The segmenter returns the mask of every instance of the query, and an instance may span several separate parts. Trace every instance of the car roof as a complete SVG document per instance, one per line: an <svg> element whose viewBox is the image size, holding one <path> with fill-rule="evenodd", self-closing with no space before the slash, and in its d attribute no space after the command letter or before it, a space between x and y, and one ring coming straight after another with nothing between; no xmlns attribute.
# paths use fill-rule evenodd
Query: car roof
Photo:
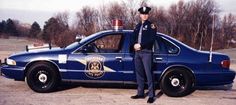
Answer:
<svg viewBox="0 0 236 105"><path fill-rule="evenodd" d="M191 47L176 39L168 35L158 32L157 31L156 36L165 37L163 38L167 39L176 44L178 44L178 46L183 46L189 48L187 49L197 50L193 48L191 48ZM97 32L96 38L97 37L98 37L104 34L105 33L109 34L116 33L133 33L133 30L105 30L103 31Z"/></svg>

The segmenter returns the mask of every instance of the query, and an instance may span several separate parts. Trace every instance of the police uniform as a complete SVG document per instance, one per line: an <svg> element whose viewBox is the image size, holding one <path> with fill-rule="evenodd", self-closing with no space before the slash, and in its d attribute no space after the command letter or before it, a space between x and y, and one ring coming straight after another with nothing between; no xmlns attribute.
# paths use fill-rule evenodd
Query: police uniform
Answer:
<svg viewBox="0 0 236 105"><path fill-rule="evenodd" d="M141 22L137 24L134 30L134 34L133 37L134 41L133 45L138 43L141 46L140 49L135 51L134 61L135 65L135 70L138 87L136 96L132 96L131 98L135 99L140 98L144 98L144 92L145 74L147 78L148 88L149 92L148 93L149 98L153 98L155 96L154 87L153 75L152 66L152 49L156 33L156 28L154 24L147 20L146 19L143 23ZM142 7L138 10L140 13L141 14L148 14L148 12L152 9L148 7Z"/></svg>

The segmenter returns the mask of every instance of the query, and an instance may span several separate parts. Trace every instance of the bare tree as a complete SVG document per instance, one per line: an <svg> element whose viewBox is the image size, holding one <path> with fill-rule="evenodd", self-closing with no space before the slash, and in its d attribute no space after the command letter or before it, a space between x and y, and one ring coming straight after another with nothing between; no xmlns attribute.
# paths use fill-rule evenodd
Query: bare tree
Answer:
<svg viewBox="0 0 236 105"><path fill-rule="evenodd" d="M97 29L98 17L98 11L96 9L86 6L87 7L83 7L82 10L76 13L77 17L76 21L76 25L78 32L78 33L86 35L89 35L99 30Z"/></svg>
<svg viewBox="0 0 236 105"><path fill-rule="evenodd" d="M127 22L124 23L126 23L125 26L126 29L134 29L135 25L139 22L139 18L137 9L139 8L142 1L143 0L123 0L122 5L127 8L126 9Z"/></svg>
<svg viewBox="0 0 236 105"><path fill-rule="evenodd" d="M222 33L222 37L224 38L220 38L224 40L222 41L224 46L226 46L226 48L232 47L229 45L235 43L236 35L236 29L235 31L236 27L236 17L234 15L230 14L228 16L224 16L222 23L222 29L221 27Z"/></svg>
<svg viewBox="0 0 236 105"><path fill-rule="evenodd" d="M54 17L58 20L59 24L61 24L65 26L66 27L70 26L68 25L69 15L69 14L66 10L65 12L61 12L57 13Z"/></svg>
<svg viewBox="0 0 236 105"><path fill-rule="evenodd" d="M210 41L212 18L213 15L216 15L216 19L218 23L219 22L218 13L218 8L213 0L197 0L195 1L190 1L186 3L182 1L180 1L176 4L171 5L171 6L168 11L168 16L167 18L170 25L169 26L170 29L169 34L173 36L178 39L182 39L182 41L188 44L193 47L198 48L202 47L205 49L209 48L208 44L206 43Z"/></svg>
<svg viewBox="0 0 236 105"><path fill-rule="evenodd" d="M121 4L117 2L114 2L112 3L107 7L108 6L104 6L100 7L99 16L99 23L101 27L99 27L103 30L110 29L112 29L112 20L117 19L118 19L122 20L124 24L124 27L125 29L128 22L127 8Z"/></svg>
<svg viewBox="0 0 236 105"><path fill-rule="evenodd" d="M133 29L139 21L138 8L141 6L151 6L152 10L150 14L150 20L157 25L157 31L168 34L185 43L192 47L197 48L204 50L208 50L210 47L209 43L211 38L212 30L213 15L215 16L216 24L214 28L215 30L215 38L214 49L222 48L227 47L233 47L236 38L236 20L234 15L225 16L222 21L218 13L220 12L214 0L194 0L186 2L181 0L177 3L170 6L170 8L166 9L152 5L146 0L124 0L121 2L113 2L108 5L103 5L98 8L94 8L86 6L76 13L76 20L74 23L74 27L69 28L68 23L68 13L66 12L57 14L55 17L56 20L52 19L47 22L47 26L44 32L53 33L54 38L60 38L56 40L61 40L66 39L67 36L72 38L68 41L58 41L61 47L65 45L72 40L75 34L80 34L89 35L96 32L103 30L107 30L112 29L112 19L119 19L123 21L123 25L124 29ZM59 36L54 36L57 34Z"/></svg>

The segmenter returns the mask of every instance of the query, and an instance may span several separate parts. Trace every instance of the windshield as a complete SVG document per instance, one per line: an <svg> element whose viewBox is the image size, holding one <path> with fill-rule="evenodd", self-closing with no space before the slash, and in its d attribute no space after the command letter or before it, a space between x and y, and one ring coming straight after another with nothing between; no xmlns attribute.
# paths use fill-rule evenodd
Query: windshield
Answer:
<svg viewBox="0 0 236 105"><path fill-rule="evenodd" d="M93 34L88 36L84 38L79 42L74 42L66 47L66 49L70 49L76 47L78 44L86 42L93 37L97 36L98 35L102 33L100 32Z"/></svg>
<svg viewBox="0 0 236 105"><path fill-rule="evenodd" d="M86 42L93 37L98 36L96 35L100 34L100 32L98 33L96 33L88 36L82 39L79 43L83 43Z"/></svg>
<svg viewBox="0 0 236 105"><path fill-rule="evenodd" d="M70 49L75 47L80 43L78 42L73 42L73 43L67 46L66 49Z"/></svg>

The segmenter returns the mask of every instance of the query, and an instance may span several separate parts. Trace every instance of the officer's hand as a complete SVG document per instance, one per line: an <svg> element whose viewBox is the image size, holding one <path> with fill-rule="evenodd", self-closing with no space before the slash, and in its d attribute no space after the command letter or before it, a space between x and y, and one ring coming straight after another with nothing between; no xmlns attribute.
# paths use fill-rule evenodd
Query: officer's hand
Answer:
<svg viewBox="0 0 236 105"><path fill-rule="evenodd" d="M138 43L137 42L134 46L135 51L137 51L141 49L141 45Z"/></svg>

